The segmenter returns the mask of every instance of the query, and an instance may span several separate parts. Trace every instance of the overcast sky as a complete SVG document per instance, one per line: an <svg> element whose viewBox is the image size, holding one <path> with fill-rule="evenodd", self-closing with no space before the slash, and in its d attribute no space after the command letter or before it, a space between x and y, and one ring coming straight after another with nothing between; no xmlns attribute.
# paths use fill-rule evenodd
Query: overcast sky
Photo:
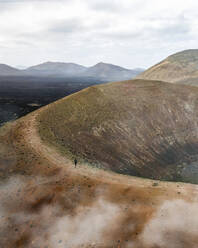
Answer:
<svg viewBox="0 0 198 248"><path fill-rule="evenodd" d="M51 61L74 62L89 66L101 61L120 65L128 68L141 67L147 68L163 59L169 55L178 51L193 48L198 48L198 20L197 15L198 1L191 0L123 0L28 0L0 0L0 63L6 63L14 66L19 65L25 65L29 66L46 61Z"/></svg>

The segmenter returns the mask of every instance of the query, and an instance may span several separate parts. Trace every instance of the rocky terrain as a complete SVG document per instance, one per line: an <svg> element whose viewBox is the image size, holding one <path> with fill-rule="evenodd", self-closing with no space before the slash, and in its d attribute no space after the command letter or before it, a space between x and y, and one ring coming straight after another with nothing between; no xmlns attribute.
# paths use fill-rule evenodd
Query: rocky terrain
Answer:
<svg viewBox="0 0 198 248"><path fill-rule="evenodd" d="M198 240L197 236L198 220L197 216L198 198L198 189L197 185L175 182L160 181L131 176L132 175L154 178L197 182L196 158L197 128L197 87L183 86L161 82L137 80L91 87L42 108L14 122L4 125L0 130L0 221L0 247L13 248L59 247L78 248L114 248L157 248L184 248L189 247L196 248ZM79 161L74 167L74 157Z"/></svg>

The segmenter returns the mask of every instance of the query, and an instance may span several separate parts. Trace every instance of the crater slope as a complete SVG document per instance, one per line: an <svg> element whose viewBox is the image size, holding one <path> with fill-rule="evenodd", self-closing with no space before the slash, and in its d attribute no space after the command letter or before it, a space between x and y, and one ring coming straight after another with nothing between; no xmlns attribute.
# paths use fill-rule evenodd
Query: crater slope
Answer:
<svg viewBox="0 0 198 248"><path fill-rule="evenodd" d="M183 51L182 51L172 55L166 58L166 59L159 63L153 66L139 75L136 77L140 79L155 80L159 80L168 82L185 84L192 85L198 85L198 49L191 49Z"/></svg>
<svg viewBox="0 0 198 248"><path fill-rule="evenodd" d="M180 181L198 183L198 125L197 121L198 113L198 89L195 87L183 86L162 82L139 80L128 81L108 84L99 86L94 86L59 101L51 105L38 116L40 137L46 142L54 146L65 155L72 159L76 158L81 162L119 173L154 179Z"/></svg>
<svg viewBox="0 0 198 248"><path fill-rule="evenodd" d="M154 175L162 175L165 171L164 166L170 173L177 168L177 163L173 164L170 171L168 164L168 152L166 156L156 155L169 146L170 153L177 150L181 152L183 160L196 161L196 130L197 88L179 86L166 83L136 80L89 88L38 110L12 123L8 123L0 129L0 247L13 248L34 248L38 247L59 248L154 248L197 247L198 240L197 236L198 222L197 214L198 202L198 186L190 184L157 181L113 173L110 169L122 173L132 174L141 172L143 176L148 176L149 165ZM86 165L83 161L107 169L108 171L100 170ZM78 157L82 164L78 163L76 169L71 158ZM161 158L167 158L162 164L158 164ZM97 143L92 149L93 142ZM189 168L193 167L188 163Z"/></svg>

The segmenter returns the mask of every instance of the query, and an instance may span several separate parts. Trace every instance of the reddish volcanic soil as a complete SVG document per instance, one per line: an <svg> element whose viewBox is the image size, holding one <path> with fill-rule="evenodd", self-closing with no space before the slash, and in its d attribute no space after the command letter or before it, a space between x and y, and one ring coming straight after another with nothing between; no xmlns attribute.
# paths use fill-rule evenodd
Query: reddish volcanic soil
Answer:
<svg viewBox="0 0 198 248"><path fill-rule="evenodd" d="M0 247L13 248L25 247L32 248L59 248L98 247L147 248L168 248L197 247L198 240L197 236L198 224L197 208L198 204L198 185L157 181L129 176L93 168L86 164L77 164L76 168L71 160L60 153L57 149L43 141L38 133L39 123L36 119L49 107L45 107L11 124L7 124L0 130L0 174L1 178L0 193Z"/></svg>

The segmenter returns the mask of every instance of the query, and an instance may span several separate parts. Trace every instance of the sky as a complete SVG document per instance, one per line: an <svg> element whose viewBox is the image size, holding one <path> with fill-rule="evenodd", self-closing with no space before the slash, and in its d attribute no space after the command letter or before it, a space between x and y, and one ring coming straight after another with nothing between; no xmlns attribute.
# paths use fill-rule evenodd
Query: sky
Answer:
<svg viewBox="0 0 198 248"><path fill-rule="evenodd" d="M115 64L131 69L139 67L143 68L147 68L157 63L173 53L187 49L198 48L198 20L197 15L198 1L192 0L185 1L179 0L84 0L0 0L0 62L14 66L29 66L34 65L48 61L73 62L87 66L93 65L99 62L103 62Z"/></svg>

